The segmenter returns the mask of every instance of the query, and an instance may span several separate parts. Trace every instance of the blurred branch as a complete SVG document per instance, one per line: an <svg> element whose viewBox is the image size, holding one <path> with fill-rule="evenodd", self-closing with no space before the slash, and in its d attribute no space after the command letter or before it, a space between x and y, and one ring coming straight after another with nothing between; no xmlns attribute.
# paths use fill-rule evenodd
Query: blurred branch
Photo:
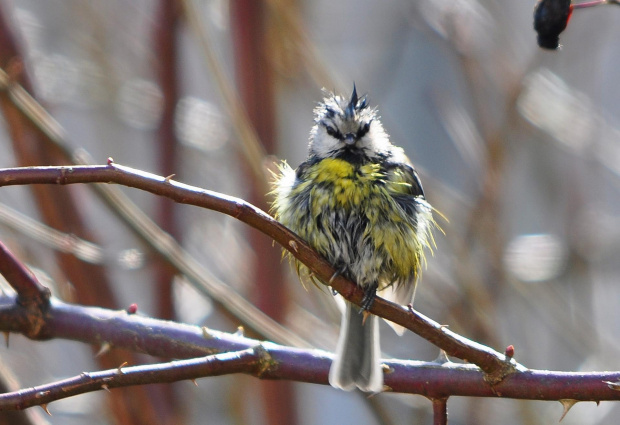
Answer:
<svg viewBox="0 0 620 425"><path fill-rule="evenodd" d="M182 10L191 30L197 39L207 66L219 90L228 116L232 121L232 127L237 134L238 139L242 145L240 151L252 171L258 185L264 188L263 193L268 192L268 185L263 160L266 155L258 137L236 92L232 81L227 75L221 62L217 56L210 42L213 38L208 34L209 28L199 19L202 15L197 8L193 0L181 0Z"/></svg>
<svg viewBox="0 0 620 425"><path fill-rule="evenodd" d="M57 145L48 143L46 136L37 129L31 118L24 116L23 112L17 107L10 88L17 86L18 81L34 94L27 72L28 64L24 62L26 57L18 41L18 28L14 26L21 21L15 16L10 16L5 12L10 9L7 4L0 8L0 65L9 70L10 78L2 78L3 87L9 90L0 90L0 107L4 116L5 127L13 147L17 164L24 166L56 164L65 164L66 160ZM41 187L33 186L28 188L32 193L42 220L49 226L66 233L74 234L84 239L96 241L96 238L86 223L81 205L74 190L64 190L53 187ZM72 283L77 300L82 304L101 305L113 308L118 305L115 294L111 286L105 267L101 265L83 262L74 256L66 253L58 251L54 253L60 270L63 275L61 279ZM158 387L141 387L131 392L131 399L121 390L108 399L110 420L120 425L163 424L165 420L160 413L156 401L160 392ZM121 355L126 359L133 359L133 353L109 352L95 358L101 368L109 368L119 364ZM39 319L34 311L32 318Z"/></svg>
<svg viewBox="0 0 620 425"><path fill-rule="evenodd" d="M256 133L257 139L266 154L275 154L278 141L278 135L276 129L276 77L269 55L277 48L273 38L268 37L268 29L272 27L267 7L263 1L249 0L233 0L228 3L231 42L234 68L234 79L238 95L251 126ZM250 295L254 305L278 322L283 322L288 311L290 302L289 288L284 279L281 253L273 248L273 240L263 234L252 229L247 232L247 240L252 251L257 254L249 263L250 272L255 280ZM290 383L274 383L266 380L260 384L261 407L266 423L273 425L293 425L298 423L296 388ZM246 198L260 209L268 209L266 195L269 188L265 180L256 180L241 157L238 171L246 182L245 187ZM256 158L264 171L263 158Z"/></svg>
<svg viewBox="0 0 620 425"><path fill-rule="evenodd" d="M96 264L101 264L104 260L104 254L102 248L96 244L89 242L74 235L61 232L16 211L4 204L0 203L0 224L8 227L22 234L30 237L42 244L62 252L71 254L83 261Z"/></svg>
<svg viewBox="0 0 620 425"><path fill-rule="evenodd" d="M178 58L178 48L177 44L178 30L178 15L179 3L175 0L159 0L158 5L158 11L154 22L152 44L155 55L158 83L163 95L162 106L162 112L157 131L156 144L158 172L164 175L172 175L178 172L178 142L175 131L175 116L176 106L179 99ZM154 265L156 277L155 288L158 317L173 320L175 316L173 297L173 280L176 273L175 268L166 262L156 262ZM176 240L180 240L180 230L176 215L176 205L168 199L158 198L156 221L159 226ZM167 400L174 397L168 395ZM173 421L177 424L179 419Z"/></svg>
<svg viewBox="0 0 620 425"><path fill-rule="evenodd" d="M0 186L34 184L115 183L144 190L161 196L165 196L177 202L211 209L234 217L257 229L275 240L311 269L320 280L327 282L336 274L332 266L293 233L264 212L243 200L187 185L163 177L115 164L110 161L108 166L99 166L32 167L5 169L0 169ZM447 328L408 308L378 298L371 307L370 312L407 328L444 350L449 354L476 364L485 371L490 382L499 382L507 375L517 370L518 366L514 361L508 362L503 354L451 332ZM348 300L359 305L365 293L357 285L341 276L332 279L331 286L339 292Z"/></svg>
<svg viewBox="0 0 620 425"><path fill-rule="evenodd" d="M277 20L275 24L268 29L276 32L274 36L279 44L277 51L271 53L273 62L281 62L277 68L280 73L289 74L301 69L308 74L318 88L328 87L340 92L350 89L350 81L344 86L340 80L337 84L333 83L336 79L326 60L324 60L319 49L309 35L301 15L299 2L276 0L267 0L266 3ZM294 56L286 60L281 57L285 55ZM274 58L279 54L280 58Z"/></svg>
<svg viewBox="0 0 620 425"><path fill-rule="evenodd" d="M573 9L577 9L586 8L602 5L607 4L616 5L620 5L620 1L616 0L591 0L593 1L589 1L577 3L573 3L572 5Z"/></svg>

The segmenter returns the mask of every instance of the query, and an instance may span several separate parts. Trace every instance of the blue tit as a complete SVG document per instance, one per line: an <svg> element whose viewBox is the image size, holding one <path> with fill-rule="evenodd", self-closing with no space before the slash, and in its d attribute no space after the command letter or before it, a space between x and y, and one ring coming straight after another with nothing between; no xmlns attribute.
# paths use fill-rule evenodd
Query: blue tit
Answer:
<svg viewBox="0 0 620 425"><path fill-rule="evenodd" d="M274 187L275 198L272 208L276 219L294 232L328 260L339 273L354 282L364 290L365 296L361 308L346 302L334 360L329 373L329 382L334 387L349 391L356 387L365 392L377 393L383 390L383 374L380 357L378 317L364 314L377 294L400 304L412 303L418 278L425 260L424 251L434 247L433 230L436 226L433 216L433 209L427 201L418 175L401 148L392 144L375 109L369 106L365 97L358 98L355 86L349 99L330 93L314 110L315 119L310 134L308 158L295 170L283 162ZM297 263L298 272L306 270L304 266Z"/></svg>

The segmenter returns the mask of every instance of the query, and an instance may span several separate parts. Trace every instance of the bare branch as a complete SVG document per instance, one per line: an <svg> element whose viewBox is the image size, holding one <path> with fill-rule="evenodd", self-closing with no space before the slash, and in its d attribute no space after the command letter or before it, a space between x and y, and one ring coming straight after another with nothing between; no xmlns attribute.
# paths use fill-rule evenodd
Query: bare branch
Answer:
<svg viewBox="0 0 620 425"><path fill-rule="evenodd" d="M217 376L235 373L243 373L261 376L261 367L266 361L263 350L258 347L235 352L226 353L187 360L183 360L160 364L118 368L104 371L88 373L84 372L77 376L52 383L0 395L0 411L23 409L38 405L45 405L53 401L99 390L109 390L113 388L159 383L167 383L209 376Z"/></svg>
<svg viewBox="0 0 620 425"><path fill-rule="evenodd" d="M39 313L47 306L50 295L49 289L40 283L32 272L23 265L1 241L0 244L0 272L16 291L18 295L17 303L25 307L30 311Z"/></svg>
<svg viewBox="0 0 620 425"><path fill-rule="evenodd" d="M432 399L433 411L433 425L445 425L448 423L447 416L447 398L440 398L438 399Z"/></svg>
<svg viewBox="0 0 620 425"><path fill-rule="evenodd" d="M201 358L133 368L123 367L109 371L85 374L55 383L0 396L0 410L19 409L38 404L44 404L63 397L101 389L104 384L109 388L158 382L165 382L234 373L245 373L262 379L285 380L328 385L328 374L333 355L325 351L293 348L199 327L129 314L125 310L115 311L101 308L72 305L52 298L46 316L46 325L37 338L60 338L133 350L153 355L183 359L197 357ZM528 370L510 375L499 384L491 385L477 366L441 361L428 362L384 359L386 391L424 395L436 401L451 396L497 397L536 400L554 400L569 399L583 401L620 400L620 392L610 388L607 382L620 381L620 372L583 373ZM18 331L14 323L23 323L24 308L16 304L14 297L0 297L0 330Z"/></svg>
<svg viewBox="0 0 620 425"><path fill-rule="evenodd" d="M240 199L174 181L160 176L116 164L109 160L108 166L71 166L31 167L0 169L0 186L34 184L114 183L136 188L169 198L180 203L193 205L214 210L234 217L253 227L274 239L312 270L318 278L327 282L336 274L332 266L302 240L263 211ZM370 310L374 314L401 325L428 340L451 355L475 364L485 371L490 382L495 383L499 382L508 374L516 370L517 364L514 360L507 361L504 355L452 332L445 327L414 311L377 297ZM363 297L363 291L352 282L340 276L331 281L331 286L348 300L359 305Z"/></svg>

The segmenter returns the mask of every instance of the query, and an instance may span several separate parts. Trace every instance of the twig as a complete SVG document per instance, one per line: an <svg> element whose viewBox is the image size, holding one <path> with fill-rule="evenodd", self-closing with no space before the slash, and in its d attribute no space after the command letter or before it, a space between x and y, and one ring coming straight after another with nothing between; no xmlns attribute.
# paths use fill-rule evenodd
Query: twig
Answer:
<svg viewBox="0 0 620 425"><path fill-rule="evenodd" d="M447 425L448 421L447 408L447 398L440 398L438 399L432 399L433 413L433 425Z"/></svg>
<svg viewBox="0 0 620 425"><path fill-rule="evenodd" d="M578 3L572 3L573 9L577 9L588 8L601 5L606 4L620 5L620 2L616 0L591 0L593 1L589 1Z"/></svg>
<svg viewBox="0 0 620 425"><path fill-rule="evenodd" d="M18 293L17 302L18 304L25 307L32 312L39 310L39 312L46 307L49 301L50 293L49 289L40 283L31 271L24 266L1 241L0 243L0 272L14 289Z"/></svg>
<svg viewBox="0 0 620 425"><path fill-rule="evenodd" d="M232 82L225 72L221 61L217 56L211 44L212 37L208 33L209 29L200 18L201 14L197 8L193 0L182 0L180 3L191 30L200 45L200 51L220 93L227 115L233 122L232 127L237 134L238 139L242 145L239 150L244 156L254 175L258 184L265 188L264 192L267 192L268 185L265 170L262 162L266 155L257 135L235 90Z"/></svg>
<svg viewBox="0 0 620 425"><path fill-rule="evenodd" d="M106 166L33 167L5 169L0 170L0 185L100 183L115 183L144 190L161 196L165 196L178 202L208 208L232 216L259 230L277 241L297 258L310 267L317 277L327 282L335 273L331 265L292 232L280 224L263 211L240 199L180 183L163 177L115 164L111 162ZM518 367L515 361L506 361L504 355L482 345L469 340L450 331L445 327L418 313L390 302L377 298L370 311L395 323L402 325L438 346L451 355L474 363L487 373L490 382L497 383ZM359 305L363 296L363 291L354 284L342 277L338 277L332 281L332 287L342 294L348 300Z"/></svg>

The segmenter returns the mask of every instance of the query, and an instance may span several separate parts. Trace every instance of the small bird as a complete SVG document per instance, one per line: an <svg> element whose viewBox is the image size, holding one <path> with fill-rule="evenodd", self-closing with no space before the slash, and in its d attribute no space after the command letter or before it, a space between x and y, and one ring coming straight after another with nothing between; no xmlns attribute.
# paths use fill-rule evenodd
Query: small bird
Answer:
<svg viewBox="0 0 620 425"><path fill-rule="evenodd" d="M383 373L380 358L378 319L367 312L377 294L400 304L411 304L424 259L424 248L434 248L433 229L436 225L433 216L433 209L426 200L419 177L401 148L393 145L381 123L376 109L369 107L365 96L358 98L355 86L349 99L329 92L314 110L315 119L310 134L308 158L295 171L284 162L276 179L272 210L279 221L294 232L328 260L339 274L355 282L365 293L361 309L346 301L335 357L329 373L329 382L334 387L349 391L356 387L365 392L376 393L383 391ZM302 264L297 263L298 274L307 271Z"/></svg>

